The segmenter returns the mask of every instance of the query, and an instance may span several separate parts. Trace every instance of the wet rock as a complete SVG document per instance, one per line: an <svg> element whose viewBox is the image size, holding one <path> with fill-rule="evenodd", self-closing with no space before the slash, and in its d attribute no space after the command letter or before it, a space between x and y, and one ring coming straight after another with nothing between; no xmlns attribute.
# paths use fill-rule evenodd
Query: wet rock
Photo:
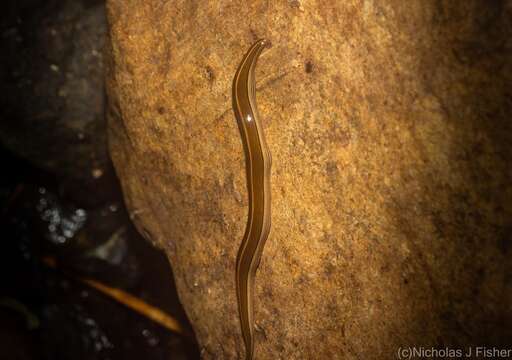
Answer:
<svg viewBox="0 0 512 360"><path fill-rule="evenodd" d="M37 166L59 176L87 182L96 181L108 172L109 167L106 145L104 117L103 54L106 31L106 25L103 1L93 0L40 1L21 0L5 2L0 20L0 58L3 65L0 69L0 118L0 143L18 155L28 159Z"/></svg>
<svg viewBox="0 0 512 360"><path fill-rule="evenodd" d="M35 208L35 214L32 226L37 229L37 233L42 235L44 241L41 246L44 250L57 256L62 266L84 276L101 279L118 287L127 288L133 287L139 280L139 266L134 247L140 236L134 230L124 208L118 203L113 202L97 208L86 210L64 200L44 187L40 187L37 191L35 205L32 204L33 190L25 196L27 199L25 207L28 209Z"/></svg>
<svg viewBox="0 0 512 360"><path fill-rule="evenodd" d="M400 345L464 347L481 344L504 345L512 338L510 306L512 263L507 251L512 212L510 167L512 131L510 98L512 14L511 1L427 2L281 2L253 1L250 5L230 2L136 1L108 0L109 35L108 76L110 149L133 220L144 237L164 249L172 264L180 297L196 332L205 359L238 358L244 352L239 329L234 280L235 257L246 225L247 201L244 155L231 105L231 79L245 51L258 38L269 38L274 46L261 57L256 74L259 107L273 161L272 178L272 228L256 279L257 359L391 359Z"/></svg>

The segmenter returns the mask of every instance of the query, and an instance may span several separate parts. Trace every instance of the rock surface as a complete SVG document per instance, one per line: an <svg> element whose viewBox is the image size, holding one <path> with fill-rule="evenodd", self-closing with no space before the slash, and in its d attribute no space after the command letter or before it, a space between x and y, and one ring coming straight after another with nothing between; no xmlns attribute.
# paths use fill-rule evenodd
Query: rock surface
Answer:
<svg viewBox="0 0 512 360"><path fill-rule="evenodd" d="M258 38L269 38L274 45L261 58L256 72L259 108L273 160L272 179L272 228L256 279L256 359L393 359L399 346L458 347L511 344L512 248L511 126L512 3L508 1L429 2L375 1L255 1L250 3L142 0L109 0L107 4L110 35L108 74L110 149L133 218L142 234L166 252L173 267L179 294L201 345L203 359L236 359L244 353L239 327L234 282L235 258L244 230L248 207L242 146L231 106L231 79L245 51Z"/></svg>
<svg viewBox="0 0 512 360"><path fill-rule="evenodd" d="M94 182L110 169L105 132L103 51L106 35L106 24L104 0L20 0L6 2L0 17L0 60L3 65L0 69L0 90L2 94L0 102L0 142L12 152L28 160L38 167L58 176L86 182Z"/></svg>

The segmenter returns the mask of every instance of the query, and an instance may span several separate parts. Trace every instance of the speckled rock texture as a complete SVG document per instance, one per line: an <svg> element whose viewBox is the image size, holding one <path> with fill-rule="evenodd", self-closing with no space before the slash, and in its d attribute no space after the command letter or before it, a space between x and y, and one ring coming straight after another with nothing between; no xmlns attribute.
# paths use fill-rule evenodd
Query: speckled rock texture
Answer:
<svg viewBox="0 0 512 360"><path fill-rule="evenodd" d="M248 206L243 149L231 105L232 78L244 53L257 38L269 38L274 46L263 54L256 72L259 109L273 159L272 180L272 228L256 279L256 359L393 359L399 346L455 347L463 349L471 345L503 346L512 344L512 175L509 161L512 157L511 87L512 5L510 1L292 1L212 2L144 0L108 0L107 7L110 32L108 74L110 149L133 219L143 235L166 252L173 267L179 294L198 337L204 359L238 359L244 352L239 328L234 279L236 254L244 232Z"/></svg>

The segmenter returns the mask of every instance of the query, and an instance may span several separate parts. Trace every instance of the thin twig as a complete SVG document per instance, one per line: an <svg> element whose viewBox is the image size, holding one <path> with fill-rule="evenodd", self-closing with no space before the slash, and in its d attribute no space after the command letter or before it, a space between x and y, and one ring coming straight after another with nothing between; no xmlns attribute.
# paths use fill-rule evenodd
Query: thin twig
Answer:
<svg viewBox="0 0 512 360"><path fill-rule="evenodd" d="M142 315L143 316L150 319L171 331L180 335L186 336L190 336L190 335L177 320L165 312L158 308L149 304L142 300L120 289L111 287L93 279L70 276L74 279L78 280L92 288ZM41 260L45 265L53 269L57 269L57 263L55 258L51 257L45 257Z"/></svg>

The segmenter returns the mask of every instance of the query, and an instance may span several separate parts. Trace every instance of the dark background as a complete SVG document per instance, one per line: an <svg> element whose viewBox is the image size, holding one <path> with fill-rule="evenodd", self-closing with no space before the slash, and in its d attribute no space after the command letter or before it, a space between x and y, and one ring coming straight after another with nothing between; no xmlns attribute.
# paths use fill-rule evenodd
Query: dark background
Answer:
<svg viewBox="0 0 512 360"><path fill-rule="evenodd" d="M79 278L88 277L130 293L168 313L192 332L177 296L170 267L164 255L152 247L138 235L123 204L120 188L108 156L104 110L105 98L103 84L103 49L106 39L106 24L103 1L67 0L8 0L3 3L0 18L0 102L0 159L2 166L0 181L0 219L2 227L2 239L0 251L0 346L3 359L195 359L199 357L194 338L175 334L82 283ZM52 259L58 265L49 267L43 259Z"/></svg>

